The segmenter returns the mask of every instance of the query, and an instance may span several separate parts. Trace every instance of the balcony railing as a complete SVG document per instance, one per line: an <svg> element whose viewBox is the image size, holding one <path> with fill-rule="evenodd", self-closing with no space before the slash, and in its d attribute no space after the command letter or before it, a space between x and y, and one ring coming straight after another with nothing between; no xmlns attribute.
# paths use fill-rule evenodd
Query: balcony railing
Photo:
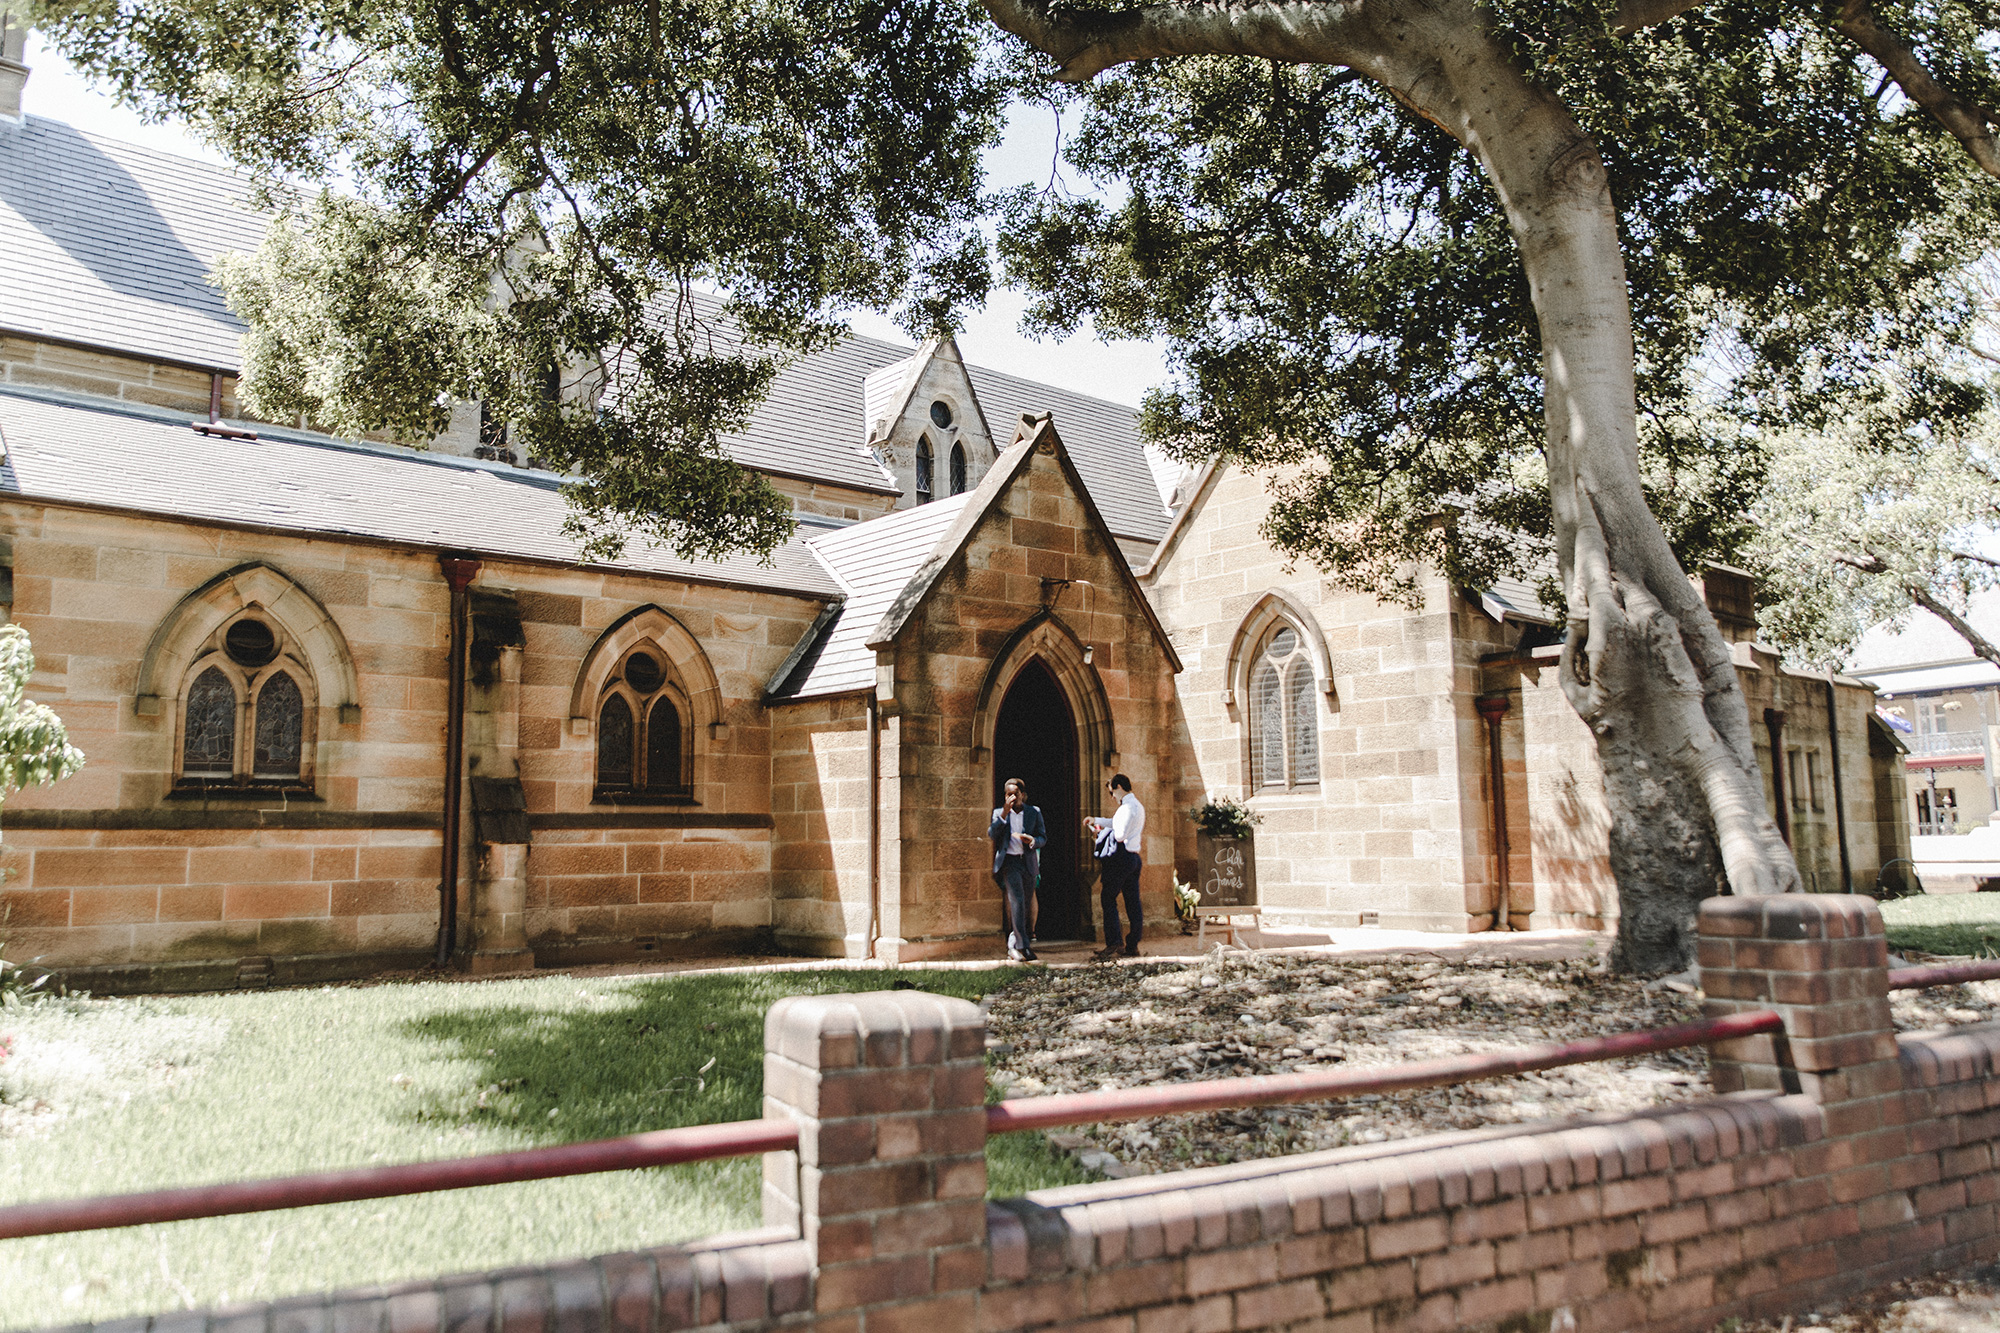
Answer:
<svg viewBox="0 0 2000 1333"><path fill-rule="evenodd" d="M1939 732L1923 735L1913 735L1905 738L1912 754L1921 755L1966 754L1983 754L1985 749L1985 734L1977 730Z"/></svg>

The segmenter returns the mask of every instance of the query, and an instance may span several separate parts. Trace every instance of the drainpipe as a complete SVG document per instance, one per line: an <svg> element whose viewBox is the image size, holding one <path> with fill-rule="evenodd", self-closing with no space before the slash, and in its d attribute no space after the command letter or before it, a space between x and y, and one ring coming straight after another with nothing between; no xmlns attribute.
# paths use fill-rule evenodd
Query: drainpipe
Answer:
<svg viewBox="0 0 2000 1333"><path fill-rule="evenodd" d="M880 773L879 704L872 687L866 697L866 723L868 734L868 848L870 912L865 956L870 960L876 957L880 935Z"/></svg>
<svg viewBox="0 0 2000 1333"><path fill-rule="evenodd" d="M1495 930L1512 930L1511 913L1510 848L1507 825L1502 742L1502 721L1511 706L1506 695L1481 696L1474 702L1478 713L1486 721L1489 741L1489 763L1491 798L1491 813L1496 859L1498 897Z"/></svg>
<svg viewBox="0 0 2000 1333"><path fill-rule="evenodd" d="M458 884L464 773L464 715L465 711L469 585L482 567L478 560L439 556L439 564L450 589L447 716L441 858L440 913L435 965L445 968L456 948L456 892Z"/></svg>
<svg viewBox="0 0 2000 1333"><path fill-rule="evenodd" d="M1784 748L1783 729L1786 715L1782 709L1765 708L1764 719L1768 730L1772 763L1772 777L1777 825L1782 838L1789 847L1792 843L1785 781L1786 756Z"/></svg>
<svg viewBox="0 0 2000 1333"><path fill-rule="evenodd" d="M1854 892L1848 843L1838 731L1837 697L1834 673L1829 669L1826 673L1825 684L1829 729L1829 752L1836 820L1836 827L1843 891L1850 894Z"/></svg>

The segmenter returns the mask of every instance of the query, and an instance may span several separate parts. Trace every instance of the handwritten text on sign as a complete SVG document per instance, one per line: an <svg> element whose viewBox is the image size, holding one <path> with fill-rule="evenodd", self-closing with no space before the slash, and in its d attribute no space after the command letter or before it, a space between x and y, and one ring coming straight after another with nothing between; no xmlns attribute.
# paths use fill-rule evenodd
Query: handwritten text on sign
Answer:
<svg viewBox="0 0 2000 1333"><path fill-rule="evenodd" d="M1200 908L1249 908L1257 905L1255 862L1252 841L1247 838L1218 838L1203 833L1198 836Z"/></svg>

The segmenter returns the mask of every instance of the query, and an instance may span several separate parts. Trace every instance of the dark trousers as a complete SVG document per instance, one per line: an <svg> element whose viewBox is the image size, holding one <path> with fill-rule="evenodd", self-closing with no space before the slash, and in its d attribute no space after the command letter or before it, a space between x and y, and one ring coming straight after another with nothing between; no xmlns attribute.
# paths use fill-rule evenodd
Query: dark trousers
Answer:
<svg viewBox="0 0 2000 1333"><path fill-rule="evenodd" d="M1104 928L1104 940L1106 949L1137 951L1143 931L1143 920L1140 902L1139 884L1142 861L1137 853L1122 848L1112 856L1100 861L1100 905ZM1121 931L1118 907L1122 896L1130 934Z"/></svg>
<svg viewBox="0 0 2000 1333"><path fill-rule="evenodd" d="M1026 952L1032 951L1029 936L1031 919L1030 896L1034 887L1030 880L1025 857L1018 855L1008 855L1004 859L998 878L1002 889L1007 918L1008 946Z"/></svg>

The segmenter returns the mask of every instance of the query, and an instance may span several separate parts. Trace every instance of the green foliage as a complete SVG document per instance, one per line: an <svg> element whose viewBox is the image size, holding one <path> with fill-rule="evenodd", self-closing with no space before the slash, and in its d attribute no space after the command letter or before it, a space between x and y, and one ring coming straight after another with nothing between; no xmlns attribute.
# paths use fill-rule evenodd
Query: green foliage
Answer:
<svg viewBox="0 0 2000 1333"><path fill-rule="evenodd" d="M0 626L0 801L12 790L52 783L79 771L85 759L81 751L69 744L63 722L49 707L25 698L26 686L36 667L29 638L23 627L11 625Z"/></svg>
<svg viewBox="0 0 2000 1333"><path fill-rule="evenodd" d="M254 326L247 395L272 413L417 436L435 429L454 401L482 398L524 452L575 475L576 530L609 551L624 521L687 556L773 546L789 527L780 502L718 452L767 387L776 358L825 345L843 306L895 307L913 333L940 329L988 283L982 209L996 209L1005 274L1032 293L1031 328L1165 339L1175 379L1147 403L1145 427L1182 459L1237 458L1281 477L1268 536L1354 586L1413 600L1413 559L1473 586L1543 564L1550 534L1537 322L1507 219L1475 160L1443 132L1351 69L1215 57L1136 62L1083 87L1032 93L1076 114L1065 157L1102 191L1024 190L982 201L977 166L1006 96L1036 64L1017 43L995 42L973 0L809 0L417 5L395 0L36 0L27 13L60 49L153 112L183 114L272 180L294 220L224 282ZM1761 433L1845 422L1916 349L1957 342L1975 313L1961 273L2000 239L1995 182L1832 27L1827 11L1799 0L1711 0L1662 25L1617 37L1608 0L1493 0L1485 12L1531 78L1563 100L1604 157L1620 218L1633 311L1644 485L1684 563L1739 555L1764 471ZM2000 105L1995 0L1886 0L1875 9L1958 94ZM1985 406L1986 384L1960 364L1937 360L1898 402L1901 431L1949 432Z"/></svg>
<svg viewBox="0 0 2000 1333"><path fill-rule="evenodd" d="M931 332L986 291L986 246L978 225L978 152L997 135L1004 80L985 50L970 0L798 0L430 5L391 0L40 0L25 15L60 50L150 112L182 116L274 186L269 200L290 215L255 258L223 272L232 304L253 323L244 390L256 411L348 431L432 435L457 401L482 399L517 451L576 475L574 528L598 555L617 549L624 524L686 557L773 548L791 532L786 507L763 482L740 475L719 449L763 395L778 358L817 349L840 332L832 312L855 305L897 310L912 331Z"/></svg>
<svg viewBox="0 0 2000 1333"><path fill-rule="evenodd" d="M1034 327L1166 339L1178 378L1148 401L1147 427L1182 459L1221 455L1280 472L1269 537L1355 586L1413 598L1412 559L1467 585L1533 571L1550 534L1537 325L1507 219L1475 161L1443 132L1349 70L1218 57L1135 63L1071 94L1080 120L1065 157L1090 179L1120 189L1115 201L1026 188L1009 195L1000 244L1010 277L1035 292ZM1745 516L1762 480L1755 431L1839 420L1872 391L1880 368L1930 340L1955 338L1974 314L1958 275L2000 237L1993 205L2000 191L1925 114L1882 89L1880 71L1829 30L1819 9L1778 0L1719 0L1634 37L1612 38L1604 5L1493 5L1531 76L1558 93L1603 154L1620 216L1636 338L1642 461L1649 498L1684 562L1732 557L1751 533ZM1904 401L1913 424L1960 421L1984 401L1984 386L1942 366L1931 393ZM1989 6L1949 4L1895 16L1943 43ZM1975 88L1992 83L1984 46L1955 47Z"/></svg>
<svg viewBox="0 0 2000 1333"><path fill-rule="evenodd" d="M2000 465L1980 433L1913 433L1884 440L1871 438L1865 417L1823 432L1787 431L1772 435L1770 481L1755 510L1760 523L1746 554L1761 578L1761 632L1796 660L1818 667L1839 666L1867 628L1885 622L1899 627L1925 598L1964 616L1973 592L2000 585L2000 568L1978 548L2000 518Z"/></svg>
<svg viewBox="0 0 2000 1333"><path fill-rule="evenodd" d="M1214 837L1246 837L1251 835L1254 826L1262 822L1262 816L1231 795L1211 793L1200 803L1190 808L1188 814L1200 831Z"/></svg>

